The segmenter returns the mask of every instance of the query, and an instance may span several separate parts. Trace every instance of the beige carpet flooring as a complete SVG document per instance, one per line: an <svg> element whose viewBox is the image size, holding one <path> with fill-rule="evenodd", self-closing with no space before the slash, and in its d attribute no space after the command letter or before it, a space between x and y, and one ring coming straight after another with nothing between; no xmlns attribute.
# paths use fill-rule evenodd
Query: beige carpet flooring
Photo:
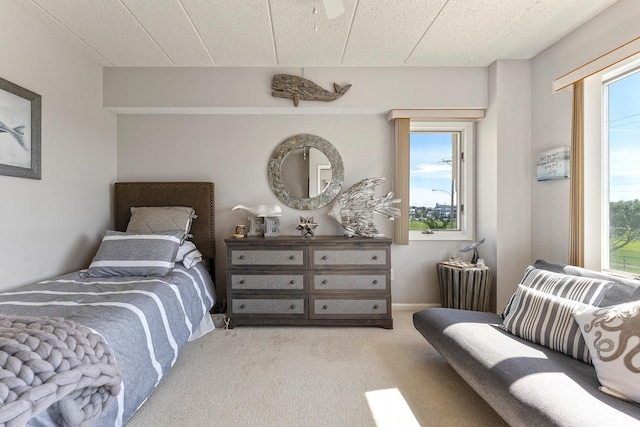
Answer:
<svg viewBox="0 0 640 427"><path fill-rule="evenodd" d="M412 312L395 310L394 315L394 329L338 327L239 327L229 330L219 329L194 342L189 343L173 368L154 393L125 427L161 426L290 427L326 427L505 426L504 421L469 387L415 329L412 323Z"/></svg>

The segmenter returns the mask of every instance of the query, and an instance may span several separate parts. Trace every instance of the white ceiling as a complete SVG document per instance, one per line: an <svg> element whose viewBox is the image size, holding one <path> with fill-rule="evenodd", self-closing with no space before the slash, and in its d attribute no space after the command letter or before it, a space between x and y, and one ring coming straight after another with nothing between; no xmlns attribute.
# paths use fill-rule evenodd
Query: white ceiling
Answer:
<svg viewBox="0 0 640 427"><path fill-rule="evenodd" d="M16 0L31 12L57 28L93 55L102 65L110 67L310 67L415 66L487 66L497 59L529 59L537 54L615 2L617 0L343 0L345 13L329 21L324 13L323 0ZM315 6L319 13L312 14Z"/></svg>

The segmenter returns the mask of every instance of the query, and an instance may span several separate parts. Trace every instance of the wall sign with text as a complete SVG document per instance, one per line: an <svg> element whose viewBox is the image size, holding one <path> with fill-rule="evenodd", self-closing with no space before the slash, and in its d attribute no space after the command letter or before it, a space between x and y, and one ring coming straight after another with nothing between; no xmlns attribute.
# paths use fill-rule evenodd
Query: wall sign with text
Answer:
<svg viewBox="0 0 640 427"><path fill-rule="evenodd" d="M565 178L569 177L569 147L559 147L539 153L537 159L537 181L542 181Z"/></svg>

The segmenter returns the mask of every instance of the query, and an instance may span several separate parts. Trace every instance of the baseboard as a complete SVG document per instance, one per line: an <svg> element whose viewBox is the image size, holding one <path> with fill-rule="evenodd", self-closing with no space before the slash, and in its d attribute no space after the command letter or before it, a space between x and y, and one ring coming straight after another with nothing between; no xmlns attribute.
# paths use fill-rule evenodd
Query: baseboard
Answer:
<svg viewBox="0 0 640 427"><path fill-rule="evenodd" d="M402 310L419 311L428 308L436 307L440 307L442 305L434 303L428 304L412 304L396 303L392 303L392 310Z"/></svg>

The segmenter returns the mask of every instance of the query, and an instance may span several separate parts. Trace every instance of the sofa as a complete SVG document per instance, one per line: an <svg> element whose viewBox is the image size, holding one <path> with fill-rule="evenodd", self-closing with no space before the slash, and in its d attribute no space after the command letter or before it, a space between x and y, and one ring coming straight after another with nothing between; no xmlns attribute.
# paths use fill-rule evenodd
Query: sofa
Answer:
<svg viewBox="0 0 640 427"><path fill-rule="evenodd" d="M569 344L574 348L559 350L548 342L536 342L504 329L509 316L513 324L515 297L519 305L524 299L523 295L535 293L527 275L532 274L547 275L582 282L597 282L602 285L595 294L588 296L588 302L574 302L583 309L571 309L575 319L566 320L581 332L588 330L579 325L577 314L594 312L640 299L640 281L604 274L581 268L542 260L538 260L526 270L518 289L502 314L436 307L425 309L413 314L414 326L468 384L509 424L515 426L640 426L640 406L620 396L614 397L617 391L600 385L604 374L600 359L594 358L595 347L585 346L593 352L583 352L585 344L577 338ZM632 383L639 384L635 373L627 376ZM636 339L640 333L636 327L633 333ZM637 339L634 345L639 346Z"/></svg>

